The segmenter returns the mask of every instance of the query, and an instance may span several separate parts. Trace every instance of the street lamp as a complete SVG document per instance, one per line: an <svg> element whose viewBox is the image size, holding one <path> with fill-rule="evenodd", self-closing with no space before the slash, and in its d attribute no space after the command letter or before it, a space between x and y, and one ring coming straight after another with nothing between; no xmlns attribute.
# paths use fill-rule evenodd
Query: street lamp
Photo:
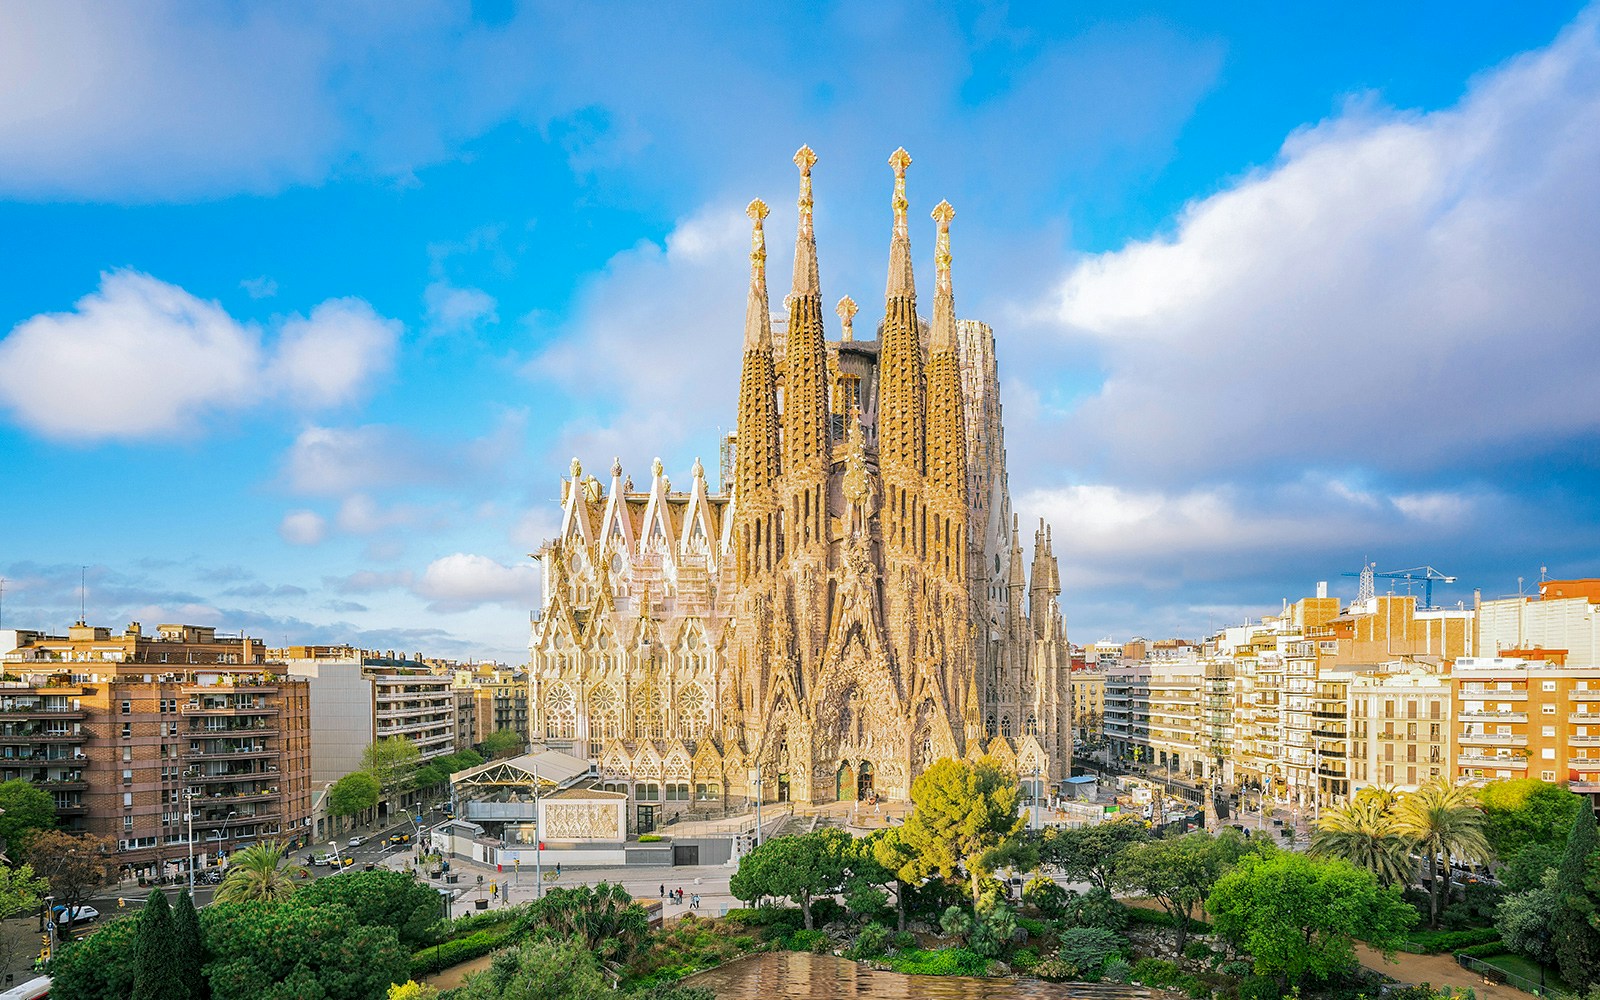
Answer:
<svg viewBox="0 0 1600 1000"><path fill-rule="evenodd" d="M755 846L759 847L762 842L762 824L761 813L763 780L759 768L750 771L750 778L755 791L756 817Z"/></svg>
<svg viewBox="0 0 1600 1000"><path fill-rule="evenodd" d="M338 847L338 842L335 840L328 842L334 857L336 870L342 870L343 866Z"/></svg>
<svg viewBox="0 0 1600 1000"><path fill-rule="evenodd" d="M194 888L194 882L195 860L192 822L193 818L193 800L195 793L194 788L186 788L184 793L186 801L186 814L188 853L188 886L192 896Z"/></svg>

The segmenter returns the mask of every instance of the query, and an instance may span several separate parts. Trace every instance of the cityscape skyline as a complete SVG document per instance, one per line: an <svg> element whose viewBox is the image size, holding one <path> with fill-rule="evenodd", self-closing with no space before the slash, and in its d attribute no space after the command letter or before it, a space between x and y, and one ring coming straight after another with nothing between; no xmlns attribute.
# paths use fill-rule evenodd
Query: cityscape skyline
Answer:
<svg viewBox="0 0 1600 1000"><path fill-rule="evenodd" d="M4 626L59 631L71 620L196 622L285 644L333 642L523 663L538 571L526 555L556 531L556 480L571 457L645 478L655 451L681 482L696 458L715 468L719 431L733 425L749 197L784 203L793 185L786 158L801 141L815 147L822 285L874 309L890 221L880 162L897 143L911 151L912 251L919 271L932 272L931 205L947 197L961 214L954 257L960 314L994 326L1017 507L1054 522L1069 640L1203 634L1310 595L1319 579L1348 600L1359 568L1436 565L1460 582L1434 591L1438 605L1506 595L1539 578L1600 576L1600 534L1590 508L1600 414L1582 389L1597 371L1594 224L1600 217L1600 46L1595 8L1566 4L1535 12L1433 7L1324 24L1275 12L1256 25L1154 7L1124 19L827 14L825 58L809 63L797 24L661 26L679 44L614 74L590 44L604 25L571 22L550 42L532 17L480 4L471 19L409 13L358 25L336 13L305 17L291 45L277 16L158 15L132 27L69 106L17 85L61 47L114 37L118 24L11 9L0 15L0 64L22 65L0 126L0 440L16 481L0 507ZM473 93L472 60L498 73L532 44L558 58ZM882 74L853 68L920 19L931 26ZM402 109L379 105L413 70L445 97ZM187 45L213 54L208 101L170 54ZM731 141L702 142L684 109L700 109ZM1293 58L1315 34L1327 62ZM116 91L125 74L145 81L135 96ZM285 87L257 51L283 60Z"/></svg>

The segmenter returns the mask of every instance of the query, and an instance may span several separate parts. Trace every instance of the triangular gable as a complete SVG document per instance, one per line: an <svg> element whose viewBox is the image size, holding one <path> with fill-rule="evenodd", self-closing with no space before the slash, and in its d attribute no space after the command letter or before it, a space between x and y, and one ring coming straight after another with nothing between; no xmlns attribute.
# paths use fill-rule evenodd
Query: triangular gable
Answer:
<svg viewBox="0 0 1600 1000"><path fill-rule="evenodd" d="M672 519L669 500L666 489L666 479L662 474L662 466L658 458L654 466L654 475L640 535L640 545L642 549L653 550L670 553L677 549L677 535Z"/></svg>
<svg viewBox="0 0 1600 1000"><path fill-rule="evenodd" d="M664 761L664 769L666 776L674 778L688 778L691 773L691 757L686 747L681 740L675 740Z"/></svg>
<svg viewBox="0 0 1600 1000"><path fill-rule="evenodd" d="M1051 772L1048 756L1034 735L1029 734L1020 739L1016 759L1016 764L1019 775L1030 775L1037 773L1048 776Z"/></svg>
<svg viewBox="0 0 1600 1000"><path fill-rule="evenodd" d="M703 476L697 474L692 482L688 503L683 513L680 552L685 555L694 554L705 554L713 561L707 565L714 567L716 556L716 545L712 543L717 537L714 521L710 510ZM697 460L696 469L700 468Z"/></svg>
<svg viewBox="0 0 1600 1000"><path fill-rule="evenodd" d="M563 540L580 542L585 546L592 546L595 540L589 510L586 485L579 461L574 457L571 468L572 476L566 485L561 534Z"/></svg>
<svg viewBox="0 0 1600 1000"><path fill-rule="evenodd" d="M693 772L698 776L708 776L721 777L723 768L723 759L712 739L702 739L693 757L692 766Z"/></svg>
<svg viewBox="0 0 1600 1000"><path fill-rule="evenodd" d="M631 560L636 551L636 536L633 522L629 515L627 502L623 490L620 465L614 465L612 483L602 516L600 536L600 550L602 557L609 560L612 554L619 553L627 560Z"/></svg>
<svg viewBox="0 0 1600 1000"><path fill-rule="evenodd" d="M995 759L1011 770L1016 770L1017 756L1008 741L1002 736L997 735L988 743L987 754Z"/></svg>
<svg viewBox="0 0 1600 1000"><path fill-rule="evenodd" d="M640 776L659 777L662 770L662 760L653 743L649 741L644 741L635 754L633 762L635 774Z"/></svg>
<svg viewBox="0 0 1600 1000"><path fill-rule="evenodd" d="M612 741L605 750L601 762L600 767L603 774L610 777L626 776L632 769L632 761L625 748L620 741Z"/></svg>

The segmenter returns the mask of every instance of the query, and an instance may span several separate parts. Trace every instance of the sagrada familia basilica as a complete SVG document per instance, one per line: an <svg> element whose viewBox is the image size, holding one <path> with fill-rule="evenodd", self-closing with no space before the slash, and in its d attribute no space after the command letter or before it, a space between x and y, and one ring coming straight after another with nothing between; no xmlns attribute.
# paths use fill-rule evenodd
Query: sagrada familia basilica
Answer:
<svg viewBox="0 0 1600 1000"><path fill-rule="evenodd" d="M720 491L712 492L698 460L686 489L674 489L658 459L643 490L613 462L608 485L573 463L563 488L561 534L541 547L545 605L531 627L533 738L595 761L607 789L629 793L641 832L675 813L750 799L815 804L879 796L903 801L916 777L939 758L992 754L1038 791L1071 774L1069 659L1049 527L1034 530L1030 560L1008 491L993 333L982 323L956 318L951 279L950 204L936 207L936 287L930 324L918 316L905 191L908 154L895 151L892 231L884 312L873 340L854 336L855 302L839 300L837 340L827 330L813 227L812 150L803 147L794 157L800 171L799 223L785 320L770 315L762 201L749 204L753 235L737 421Z"/></svg>

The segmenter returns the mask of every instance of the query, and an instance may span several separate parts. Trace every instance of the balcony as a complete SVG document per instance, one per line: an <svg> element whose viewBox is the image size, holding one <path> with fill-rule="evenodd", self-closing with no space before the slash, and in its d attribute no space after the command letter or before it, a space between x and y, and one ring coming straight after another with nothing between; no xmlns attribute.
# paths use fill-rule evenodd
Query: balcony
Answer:
<svg viewBox="0 0 1600 1000"><path fill-rule="evenodd" d="M76 720L80 721L86 718L86 712L79 708L69 707L50 707L38 705L36 706L8 706L0 707L0 719Z"/></svg>
<svg viewBox="0 0 1600 1000"><path fill-rule="evenodd" d="M1486 702L1527 701L1528 693L1524 690L1477 690L1465 688L1460 688L1457 695L1458 700L1462 702L1482 701Z"/></svg>
<svg viewBox="0 0 1600 1000"><path fill-rule="evenodd" d="M1572 758L1567 761L1567 766L1571 769L1580 771L1595 772L1600 772L1600 758Z"/></svg>
<svg viewBox="0 0 1600 1000"><path fill-rule="evenodd" d="M280 711L278 707L263 703L251 703L243 705L207 704L196 705L191 703L180 708L180 714L185 717L201 718L214 717L232 717L246 715L278 715Z"/></svg>
<svg viewBox="0 0 1600 1000"><path fill-rule="evenodd" d="M274 811L250 815L240 813L230 817L225 815L203 817L198 815L193 821L193 827L198 830L203 829L230 827L238 827L266 822L280 822L282 818L282 813Z"/></svg>
<svg viewBox="0 0 1600 1000"><path fill-rule="evenodd" d="M1506 769L1526 770L1528 766L1528 760L1524 757L1460 754L1457 758L1457 763L1462 766L1499 768Z"/></svg>
<svg viewBox="0 0 1600 1000"><path fill-rule="evenodd" d="M1481 711L1463 711L1459 713L1458 718L1464 720L1485 720L1526 723L1528 719L1526 712L1490 710L1483 710Z"/></svg>
<svg viewBox="0 0 1600 1000"><path fill-rule="evenodd" d="M1463 733L1458 736L1458 743L1465 744L1503 746L1528 746L1528 739L1527 735L1505 734Z"/></svg>
<svg viewBox="0 0 1600 1000"><path fill-rule="evenodd" d="M1569 700L1587 702L1600 701L1600 690L1574 690L1568 693Z"/></svg>
<svg viewBox="0 0 1600 1000"><path fill-rule="evenodd" d="M186 761L216 761L273 757L281 755L279 750L262 746L223 746L210 749L197 750L189 748L183 752L182 759Z"/></svg>
<svg viewBox="0 0 1600 1000"><path fill-rule="evenodd" d="M1595 725L1600 726L1600 713L1570 713L1567 718L1570 724L1585 725Z"/></svg>
<svg viewBox="0 0 1600 1000"><path fill-rule="evenodd" d="M14 732L8 734L0 733L0 745L6 745L42 743L61 743L82 742L87 739L87 734L82 732L70 733L54 732L41 730L37 731Z"/></svg>
<svg viewBox="0 0 1600 1000"><path fill-rule="evenodd" d="M1600 735L1590 735L1578 736L1574 735L1568 737L1567 741L1569 745L1578 746L1600 746Z"/></svg>

